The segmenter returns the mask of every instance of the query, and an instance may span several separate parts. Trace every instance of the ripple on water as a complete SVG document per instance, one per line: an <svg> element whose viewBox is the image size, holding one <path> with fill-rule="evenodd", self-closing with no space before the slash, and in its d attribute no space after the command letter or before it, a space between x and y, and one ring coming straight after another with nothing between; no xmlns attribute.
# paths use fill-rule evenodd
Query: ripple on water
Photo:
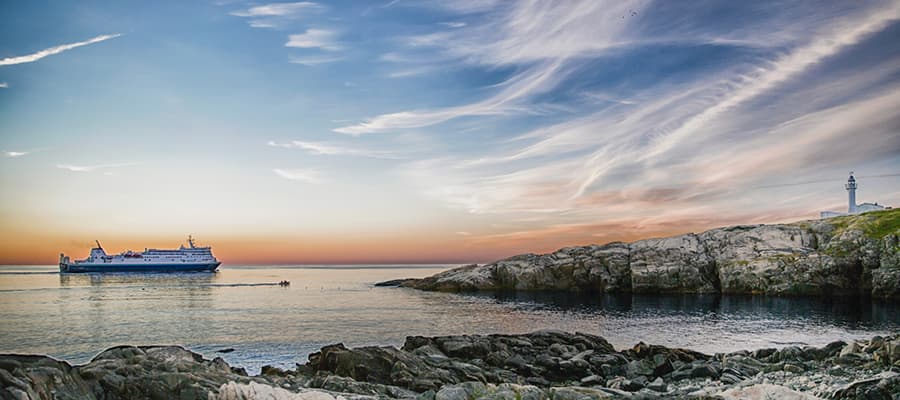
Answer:
<svg viewBox="0 0 900 400"><path fill-rule="evenodd" d="M225 268L214 274L160 274L58 275L52 267L0 268L0 351L48 354L78 363L85 362L101 350L119 344L180 344L211 357L219 356L254 373L265 363L290 368L324 345L341 342L349 346L374 345L401 345L407 335L523 333L541 329L580 331L601 335L621 349L639 341L692 349L708 353L801 344L822 345L837 339L865 338L900 328L900 305L857 299L792 299L759 297L677 296L578 296L558 293L457 295L371 286L376 281L431 275L445 268L432 266L395 268L357 266L350 268L317 266L313 268L281 267ZM281 280L290 280L290 288L271 284ZM216 353L223 348L235 348L231 353Z"/></svg>

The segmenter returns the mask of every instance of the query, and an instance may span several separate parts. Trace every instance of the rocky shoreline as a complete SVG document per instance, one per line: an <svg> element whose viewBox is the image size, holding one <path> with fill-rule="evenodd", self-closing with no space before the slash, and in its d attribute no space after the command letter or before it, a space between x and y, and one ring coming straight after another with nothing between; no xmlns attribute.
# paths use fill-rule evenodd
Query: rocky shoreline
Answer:
<svg viewBox="0 0 900 400"><path fill-rule="evenodd" d="M641 343L619 352L601 337L582 333L541 331L519 335L408 337L400 349L391 346L349 348L337 343L310 355L308 362L290 371L265 366L258 376L248 376L244 370L232 367L219 357L209 360L184 348L173 346L120 346L103 351L87 364L75 366L46 356L22 355L0 355L0 399L219 399L223 400L278 399L332 400L337 399L393 399L448 400L498 399L510 400L635 398L758 399L778 398L891 399L900 398L900 334L857 342L834 342L823 347L795 346L709 355L691 351Z"/></svg>
<svg viewBox="0 0 900 400"><path fill-rule="evenodd" d="M483 265L468 265L422 279L408 279L381 283L434 291L559 291L629 293L698 293L796 295L860 295L886 299L900 299L900 208L848 216L775 225L742 225L664 238L564 248L549 254L524 254Z"/></svg>

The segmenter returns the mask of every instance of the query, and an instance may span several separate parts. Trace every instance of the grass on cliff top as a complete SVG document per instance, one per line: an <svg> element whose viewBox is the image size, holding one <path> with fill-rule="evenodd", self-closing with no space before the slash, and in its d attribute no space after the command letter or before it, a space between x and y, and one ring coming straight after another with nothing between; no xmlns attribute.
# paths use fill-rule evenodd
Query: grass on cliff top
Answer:
<svg viewBox="0 0 900 400"><path fill-rule="evenodd" d="M890 234L896 234L900 235L900 208L894 209L875 211L855 215L835 217L828 220L829 223L835 226L837 235L847 230L861 230L866 236L877 239L880 239Z"/></svg>

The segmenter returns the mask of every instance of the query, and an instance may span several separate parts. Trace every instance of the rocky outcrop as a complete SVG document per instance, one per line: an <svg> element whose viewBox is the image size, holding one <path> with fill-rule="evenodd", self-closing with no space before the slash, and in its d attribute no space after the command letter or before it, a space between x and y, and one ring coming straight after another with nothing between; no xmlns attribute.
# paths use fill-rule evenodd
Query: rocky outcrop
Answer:
<svg viewBox="0 0 900 400"><path fill-rule="evenodd" d="M859 215L775 225L749 225L715 229L698 234L688 234L664 238L565 248L543 255L525 254L483 265L467 265L426 278L394 281L396 285L425 290L450 291L507 290L661 293L705 293L795 295L871 295L882 298L900 298L900 209L871 212Z"/></svg>
<svg viewBox="0 0 900 400"><path fill-rule="evenodd" d="M239 369L233 369L220 358L206 360L199 355L179 347L145 347L123 346L111 348L99 354L87 364L74 367L64 362L47 357L8 355L0 356L0 398L31 399L117 399L140 398L172 398L173 394L185 399L206 399L208 393L217 391L220 386L231 381L249 383L250 379Z"/></svg>
<svg viewBox="0 0 900 400"><path fill-rule="evenodd" d="M444 385L475 381L498 384L503 383L532 384L547 386L553 383L561 384L571 380L572 376L589 370L587 356L615 353L613 347L603 338L586 334L570 334L548 331L524 335L450 336L429 338L417 336L408 337L402 349L387 347L367 347L347 349L340 345L328 346L310 356L308 365L312 372L327 372L365 382L396 386L419 392L439 389Z"/></svg>
<svg viewBox="0 0 900 400"><path fill-rule="evenodd" d="M849 343L835 342L821 348L795 346L711 355L641 343L618 352L604 339L590 334L543 331L520 335L408 337L402 348L369 346L349 349L340 344L327 346L309 356L309 362L291 371L266 366L260 375L250 377L217 358L210 360L179 347L116 347L103 352L87 364L75 366L44 356L0 355L0 399L198 399L221 400L287 399L320 400L404 399L429 400L522 399L697 398L752 399L785 398L892 399L900 390L900 335Z"/></svg>

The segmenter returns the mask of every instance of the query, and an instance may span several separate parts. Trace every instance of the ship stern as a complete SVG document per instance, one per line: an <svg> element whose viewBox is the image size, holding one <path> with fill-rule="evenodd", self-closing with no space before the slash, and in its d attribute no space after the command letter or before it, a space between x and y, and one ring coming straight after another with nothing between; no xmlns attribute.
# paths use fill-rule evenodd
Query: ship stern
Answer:
<svg viewBox="0 0 900 400"><path fill-rule="evenodd" d="M68 256L66 256L62 253L60 253L59 262L59 268L61 273L63 273L68 272L70 260Z"/></svg>

